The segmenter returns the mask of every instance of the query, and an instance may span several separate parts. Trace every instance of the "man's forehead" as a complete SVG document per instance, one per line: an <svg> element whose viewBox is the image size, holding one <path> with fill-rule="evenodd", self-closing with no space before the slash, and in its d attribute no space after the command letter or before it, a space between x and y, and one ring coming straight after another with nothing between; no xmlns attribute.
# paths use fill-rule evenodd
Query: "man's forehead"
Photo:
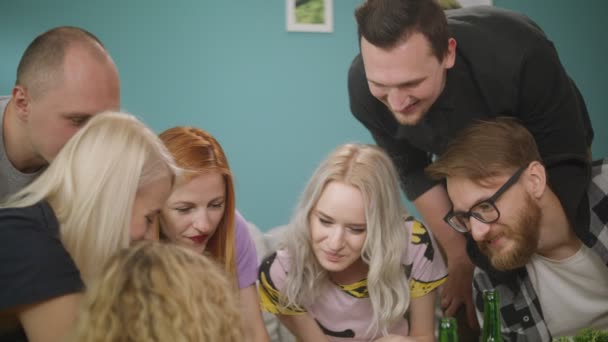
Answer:
<svg viewBox="0 0 608 342"><path fill-rule="evenodd" d="M425 76L432 72L439 66L439 62L432 54L430 47L420 45L422 42L412 41L407 41L404 43L399 43L394 47L386 49L377 47L369 43L362 42L361 49L361 55L366 75L371 80L383 83L388 80L391 82L400 82L407 81L407 78L413 79Z"/></svg>
<svg viewBox="0 0 608 342"><path fill-rule="evenodd" d="M461 210L465 211L478 202L491 197L502 184L499 178L495 177L481 179L475 180L460 176L454 176L452 177L446 177L446 183L447 191L455 210Z"/></svg>

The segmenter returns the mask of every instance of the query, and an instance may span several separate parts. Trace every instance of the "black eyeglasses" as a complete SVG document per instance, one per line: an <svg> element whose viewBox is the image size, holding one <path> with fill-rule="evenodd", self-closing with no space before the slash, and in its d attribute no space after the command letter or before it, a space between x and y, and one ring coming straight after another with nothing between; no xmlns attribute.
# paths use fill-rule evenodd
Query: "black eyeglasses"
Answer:
<svg viewBox="0 0 608 342"><path fill-rule="evenodd" d="M495 203L503 193L505 193L512 185L516 183L527 166L519 168L490 198L475 203L467 212L458 211L454 212L452 209L444 218L444 221L456 230L462 233L466 233L471 230L470 219L472 217L483 223L495 223L500 217L500 213Z"/></svg>

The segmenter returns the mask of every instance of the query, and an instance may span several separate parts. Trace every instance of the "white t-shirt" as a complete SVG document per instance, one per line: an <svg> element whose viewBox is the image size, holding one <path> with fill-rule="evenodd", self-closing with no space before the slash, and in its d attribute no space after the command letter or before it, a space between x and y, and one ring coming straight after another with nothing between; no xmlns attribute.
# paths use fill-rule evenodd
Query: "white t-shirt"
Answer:
<svg viewBox="0 0 608 342"><path fill-rule="evenodd" d="M608 269L599 256L582 243L580 250L572 256L562 260L554 260L535 254L526 266L530 279L539 299L545 321L551 333L554 337L575 335L580 330L587 327L592 327L603 330L608 329Z"/></svg>

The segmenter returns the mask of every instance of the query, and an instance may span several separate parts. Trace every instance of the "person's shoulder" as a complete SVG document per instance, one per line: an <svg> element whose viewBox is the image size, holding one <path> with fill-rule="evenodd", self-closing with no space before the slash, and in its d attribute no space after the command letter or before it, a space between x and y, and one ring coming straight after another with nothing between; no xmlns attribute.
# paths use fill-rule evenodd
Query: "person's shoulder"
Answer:
<svg viewBox="0 0 608 342"><path fill-rule="evenodd" d="M405 224L409 234L409 241L408 241L410 245L421 245L428 246L431 240L429 231L423 222L411 216L410 216L405 219Z"/></svg>
<svg viewBox="0 0 608 342"><path fill-rule="evenodd" d="M0 220L2 228L23 229L43 230L48 233L48 228L54 230L58 229L58 223L54 212L50 205L45 201L41 201L33 205L24 207L8 207L0 209Z"/></svg>
<svg viewBox="0 0 608 342"><path fill-rule="evenodd" d="M277 279L283 279L289 271L290 267L292 261L290 256L286 249L280 249L266 256L262 261L259 267L259 273L261 274L266 273L269 277Z"/></svg>
<svg viewBox="0 0 608 342"><path fill-rule="evenodd" d="M43 200L36 203L32 205L23 207L6 207L0 208L0 218L9 217L22 218L31 220L35 221L44 220L49 218L49 216L54 218L55 216L54 212L48 202Z"/></svg>
<svg viewBox="0 0 608 342"><path fill-rule="evenodd" d="M262 261L259 267L259 280L264 286L272 288L279 291L284 287L289 269L290 259L285 249L281 249L265 257Z"/></svg>
<svg viewBox="0 0 608 342"><path fill-rule="evenodd" d="M277 257L277 251L276 251L272 253L271 253L262 259L261 263L259 267L259 272L262 273L270 272L270 270L274 264Z"/></svg>
<svg viewBox="0 0 608 342"><path fill-rule="evenodd" d="M349 70L349 79L350 81L350 77L355 76L364 75L364 67L362 57L360 53L358 53L353 59L350 65Z"/></svg>
<svg viewBox="0 0 608 342"><path fill-rule="evenodd" d="M0 291L0 311L47 300L57 297L81 291L83 286L79 271L73 260L61 240L58 223L50 206L45 202L40 202L31 206L20 208L6 208L0 209L0 262L3 266L0 270L0 282L3 286L3 291Z"/></svg>
<svg viewBox="0 0 608 342"><path fill-rule="evenodd" d="M278 270L285 273L289 270L291 262L291 257L286 249L281 249L269 254L262 260L260 267L260 273L262 270L266 270L270 271L272 269L273 271Z"/></svg>
<svg viewBox="0 0 608 342"><path fill-rule="evenodd" d="M431 232L424 224L424 223L410 216L411 217L406 218L405 222L409 235L407 253L406 259L408 264L415 263L417 259L425 258L432 262L435 256L434 247L434 241Z"/></svg>
<svg viewBox="0 0 608 342"><path fill-rule="evenodd" d="M0 95L0 109L3 109L6 105L10 100L11 98L11 96L5 95ZM3 113L3 110L0 113L0 117Z"/></svg>
<svg viewBox="0 0 608 342"><path fill-rule="evenodd" d="M354 96L369 95L369 89L367 83L363 61L360 53L355 56L350 65L348 73L348 88L350 96Z"/></svg>
<svg viewBox="0 0 608 342"><path fill-rule="evenodd" d="M522 13L493 6L474 6L464 8L446 11L446 16L451 33L455 36L457 40L471 36L476 39L481 39L477 36L485 37L487 35L504 39L506 37L514 37L513 43L520 43L534 40L544 36L542 29L533 21L528 17Z"/></svg>
<svg viewBox="0 0 608 342"><path fill-rule="evenodd" d="M246 258L256 260L257 264L257 256L255 242L252 235L252 230L258 229L254 225L248 222L239 212L235 210L234 227L234 238L236 249L236 251L239 255L239 259L243 257Z"/></svg>
<svg viewBox="0 0 608 342"><path fill-rule="evenodd" d="M234 223L234 231L235 237L238 244L238 240L251 240L251 237L249 231L248 225L248 221L237 211L239 210L235 210Z"/></svg>
<svg viewBox="0 0 608 342"><path fill-rule="evenodd" d="M477 21L488 21L499 20L522 21L536 25L532 20L522 13L507 9L494 6L487 6L482 5L478 6L470 6L457 9L447 10L445 12L449 24L466 22L473 23Z"/></svg>
<svg viewBox="0 0 608 342"><path fill-rule="evenodd" d="M404 223L408 231L411 235L414 235L423 231L426 231L426 228L422 222L413 216L407 216L404 221Z"/></svg>
<svg viewBox="0 0 608 342"><path fill-rule="evenodd" d="M41 201L31 206L16 208L4 208L0 209L0 242L6 249L7 255L11 253L7 250L13 250L18 255L32 259L48 257L47 253L49 249L57 248L63 250L64 248L61 242L59 228L60 226L52 209L47 202ZM19 252L20 247L15 249L15 246L22 246L22 243L27 243L29 247L30 252L25 254Z"/></svg>

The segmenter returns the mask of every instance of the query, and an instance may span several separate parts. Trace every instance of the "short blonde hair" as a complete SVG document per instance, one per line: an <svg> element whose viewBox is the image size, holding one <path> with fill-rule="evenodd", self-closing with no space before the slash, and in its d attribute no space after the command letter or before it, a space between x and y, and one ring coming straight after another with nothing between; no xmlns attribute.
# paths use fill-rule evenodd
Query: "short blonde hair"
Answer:
<svg viewBox="0 0 608 342"><path fill-rule="evenodd" d="M158 137L140 121L130 114L115 112L105 112L95 116L69 140L46 170L34 182L10 198L1 206L6 207L26 207L44 200L48 201L54 212L60 225L60 237L63 244L75 262L85 283L96 273L107 259L119 250L129 245L130 230L133 204L140 187L165 177L173 183L177 171L172 158Z"/></svg>
<svg viewBox="0 0 608 342"><path fill-rule="evenodd" d="M130 248L120 252L109 260L98 280L93 282L85 297L83 309L79 316L72 340L93 342L100 341L216 341L239 342L243 340L237 301L238 293L236 287L232 286L223 270L210 258L174 244L155 242L141 242Z"/></svg>

